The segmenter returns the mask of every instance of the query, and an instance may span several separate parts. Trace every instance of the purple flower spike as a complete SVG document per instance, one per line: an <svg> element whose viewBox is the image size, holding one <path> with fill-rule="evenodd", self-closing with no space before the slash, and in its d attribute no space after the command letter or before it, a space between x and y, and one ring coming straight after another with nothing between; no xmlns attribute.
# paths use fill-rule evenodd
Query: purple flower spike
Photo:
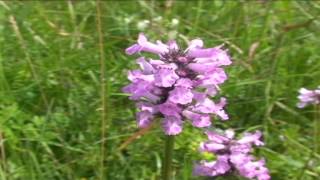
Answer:
<svg viewBox="0 0 320 180"><path fill-rule="evenodd" d="M191 120L193 126L202 128L203 127L209 127L211 124L211 119L209 115L205 114L201 114L195 113L191 111L185 110L183 113L183 115L187 118Z"/></svg>
<svg viewBox="0 0 320 180"><path fill-rule="evenodd" d="M228 157L226 156L217 156L217 160L212 162L210 162L202 161L201 164L196 164L194 169L193 172L194 175L200 175L200 174L204 176L215 176L222 175L228 172L231 168L231 167L228 162Z"/></svg>
<svg viewBox="0 0 320 180"><path fill-rule="evenodd" d="M170 101L174 103L181 104L187 104L192 102L193 95L191 90L187 88L183 87L176 86L171 92L170 90L169 101Z"/></svg>
<svg viewBox="0 0 320 180"><path fill-rule="evenodd" d="M180 119L176 117L172 116L169 116L165 117L165 118L163 122L163 128L166 134L169 135L176 135L180 133L181 133L182 129L182 127L183 121Z"/></svg>
<svg viewBox="0 0 320 180"><path fill-rule="evenodd" d="M156 54L163 54L168 52L169 48L169 46L161 43L156 44L152 43L149 42L143 33L140 33L137 41L138 43L133 45L126 49L126 53L129 55L131 55L139 52L142 51L150 52Z"/></svg>
<svg viewBox="0 0 320 180"><path fill-rule="evenodd" d="M158 106L159 111L165 116L173 116L180 117L181 109L178 105L172 102L168 101L164 103L159 105Z"/></svg>
<svg viewBox="0 0 320 180"><path fill-rule="evenodd" d="M253 143L254 144L257 146L262 146L265 144L260 140L262 136L262 133L259 131L256 132L252 134L250 133L246 133L243 138L239 139L238 142L238 143L243 144Z"/></svg>
<svg viewBox="0 0 320 180"><path fill-rule="evenodd" d="M151 113L148 111L141 111L137 113L137 121L138 127L144 128L149 126L151 123L153 119L153 117L152 113Z"/></svg>
<svg viewBox="0 0 320 180"><path fill-rule="evenodd" d="M301 88L299 91L299 93L300 93L298 97L299 101L297 105L297 107L302 108L310 104L320 104L320 86L318 86L318 88L314 90L309 90L305 88Z"/></svg>
<svg viewBox="0 0 320 180"><path fill-rule="evenodd" d="M155 85L161 87L170 87L175 84L176 80L180 78L179 77L175 72L174 70L170 69L161 69L157 71L155 75Z"/></svg>
<svg viewBox="0 0 320 180"><path fill-rule="evenodd" d="M269 170L265 166L265 159L258 160L250 154L253 150L253 145L259 146L265 144L260 140L262 135L260 131L253 133L246 133L242 138L238 139L234 139L234 131L230 130L226 130L223 135L212 131L207 131L206 133L208 136L209 140L200 144L200 152L207 152L216 154L217 160L210 162L206 161L202 161L194 166L194 175L205 176L217 176L226 174L235 171L242 176L250 179L265 180L270 180Z"/></svg>
<svg viewBox="0 0 320 180"><path fill-rule="evenodd" d="M137 42L125 50L128 55L139 54L143 52L148 52L158 55L160 59L152 59L145 57L139 57L136 61L140 68L139 70L133 70L128 72L128 78L132 83L123 88L124 92L130 94L130 99L138 102L137 123L139 127L143 128L148 126L152 123L154 118L160 117L162 120L162 126L166 135L176 135L182 132L182 126L184 121L190 123L195 127L202 128L211 126L211 121L212 117L217 117L223 120L227 120L228 116L224 109L226 102L225 98L221 98L220 102L215 102L209 97L217 96L219 89L219 85L228 79L223 67L232 63L226 51L218 47L205 49L202 39L195 39L190 42L186 50L184 50L172 39L166 44L159 41L153 43L148 40L144 34L140 33Z"/></svg>

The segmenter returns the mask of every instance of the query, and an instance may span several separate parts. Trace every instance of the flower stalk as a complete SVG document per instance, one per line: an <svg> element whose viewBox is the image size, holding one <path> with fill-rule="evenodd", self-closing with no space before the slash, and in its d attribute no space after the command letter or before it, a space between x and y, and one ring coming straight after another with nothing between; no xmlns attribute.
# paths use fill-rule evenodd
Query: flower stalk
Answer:
<svg viewBox="0 0 320 180"><path fill-rule="evenodd" d="M315 145L314 152L316 153L320 153L320 105L318 104L315 105L315 110L314 114L315 112L314 125L314 147Z"/></svg>
<svg viewBox="0 0 320 180"><path fill-rule="evenodd" d="M172 160L174 145L174 136L166 135L165 146L164 162L163 167L163 172L162 179L165 180L172 180Z"/></svg>

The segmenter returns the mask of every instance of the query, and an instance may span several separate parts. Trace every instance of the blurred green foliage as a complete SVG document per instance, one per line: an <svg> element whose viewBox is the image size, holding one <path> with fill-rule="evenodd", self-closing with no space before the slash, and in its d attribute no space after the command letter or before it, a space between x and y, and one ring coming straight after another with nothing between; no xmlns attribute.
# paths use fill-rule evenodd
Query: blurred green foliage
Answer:
<svg viewBox="0 0 320 180"><path fill-rule="evenodd" d="M301 87L314 88L320 84L320 1L244 1L191 1L173 0L153 1L105 1L101 3L106 72L107 119L106 138L100 135L101 125L100 68L98 43L96 3L92 1L0 1L0 107L1 161L0 180L38 180L69 179L90 180L99 179L101 155L100 144L105 141L105 179L120 180L152 180L159 179L163 149L163 134L159 128L155 128L131 143L123 150L119 150L120 145L137 131L135 123L135 107L121 91L121 87L127 84L126 71L135 66L134 57L129 57L124 54L124 49L134 42L139 32L144 31L152 40L176 38L181 44L186 45L187 40L198 37L203 39L208 47L225 44L233 58L234 64L228 68L229 80L222 88L222 94L229 99L227 110L232 119L226 123L214 121L215 126L224 128L233 127L239 132L258 129L264 131L266 144L257 154L266 158L274 180L287 180L296 179L305 180L320 179L320 154L313 153L313 118L314 110L310 107L302 110L295 108L297 91ZM202 157L197 151L198 143L206 138L201 131L186 125L183 133L177 137L174 156L175 180L206 179L199 177L192 177L192 164Z"/></svg>

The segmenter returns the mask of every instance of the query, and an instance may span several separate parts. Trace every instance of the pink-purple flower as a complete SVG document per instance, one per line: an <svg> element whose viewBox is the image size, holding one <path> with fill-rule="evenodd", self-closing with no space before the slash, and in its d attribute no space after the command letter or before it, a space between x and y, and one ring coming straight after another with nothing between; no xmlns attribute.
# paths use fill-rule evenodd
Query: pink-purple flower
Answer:
<svg viewBox="0 0 320 180"><path fill-rule="evenodd" d="M303 108L308 105L312 105L320 104L320 86L318 86L318 88L314 90L309 90L305 88L301 88L299 91L299 93L300 93L298 97L299 101L297 105L299 108Z"/></svg>
<svg viewBox="0 0 320 180"><path fill-rule="evenodd" d="M215 102L210 98L217 94L220 85L228 79L223 67L232 64L228 53L221 46L210 48L203 48L203 41L200 39L195 39L190 42L187 48L183 50L172 40L165 44L160 41L153 43L148 41L144 34L140 33L136 44L133 45L126 49L126 53L129 55L137 54L141 55L141 52L149 52L157 55L158 59L153 59L145 57L139 57L136 62L141 69L129 71L128 78L132 83L123 88L123 91L130 94L130 99L136 101L139 110L137 114L137 123L140 128L146 127L152 123L156 117L160 117L165 134L170 135L174 135L179 134L182 130L183 123L190 122L193 126L202 128L210 126L212 116L216 116L223 120L227 120L229 118L224 109L226 102L226 98L221 98L219 102Z"/></svg>
<svg viewBox="0 0 320 180"><path fill-rule="evenodd" d="M235 139L235 134L233 130L227 130L222 134L211 131L206 132L209 140L200 144L200 152L206 152L213 153L216 157L216 161L202 161L194 166L194 175L205 176L215 176L224 175L228 173L234 173L250 179L267 180L271 179L269 174L269 170L266 168L264 159L257 160L251 153L254 146L261 146L265 144L261 140L262 134L259 130L254 133L245 133L241 139Z"/></svg>

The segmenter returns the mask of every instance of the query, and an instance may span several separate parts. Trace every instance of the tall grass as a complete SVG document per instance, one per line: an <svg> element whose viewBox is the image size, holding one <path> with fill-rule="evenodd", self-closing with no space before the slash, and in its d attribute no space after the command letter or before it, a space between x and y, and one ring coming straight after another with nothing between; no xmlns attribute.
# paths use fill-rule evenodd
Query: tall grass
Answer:
<svg viewBox="0 0 320 180"><path fill-rule="evenodd" d="M143 31L154 39L176 38L181 44L185 44L186 40L198 37L204 38L208 46L224 44L230 50L234 63L232 67L228 68L229 80L222 88L222 94L228 98L229 102L227 110L231 118L227 124L241 131L260 129L264 130L266 146L258 153L266 157L268 166L271 170L273 179L299 179L308 180L317 179L320 175L320 154L314 153L313 108L309 108L302 110L295 108L297 91L301 87L314 88L320 84L320 30L320 3L316 1L199 1L102 1L98 4L94 1L0 1L0 152L1 161L0 179L40 180L45 179L110 179L114 180L143 179L159 179L163 162L161 160L164 134L156 127L139 134L135 124L134 106L120 90L127 82L126 71L136 65L132 57L127 57L124 53L124 48L135 41L138 32ZM205 138L199 131L186 126L184 132L175 139L175 154L173 162L173 172L177 180L206 179L192 176L192 164L201 158L197 151L198 143ZM137 29L137 23L144 20L150 20L145 30ZM219 127L227 126L215 119L214 124ZM174 18L180 21L178 25L171 24ZM107 135L101 135L101 129L105 129ZM103 177L101 171L107 169ZM97 13L97 6L101 13Z"/></svg>

